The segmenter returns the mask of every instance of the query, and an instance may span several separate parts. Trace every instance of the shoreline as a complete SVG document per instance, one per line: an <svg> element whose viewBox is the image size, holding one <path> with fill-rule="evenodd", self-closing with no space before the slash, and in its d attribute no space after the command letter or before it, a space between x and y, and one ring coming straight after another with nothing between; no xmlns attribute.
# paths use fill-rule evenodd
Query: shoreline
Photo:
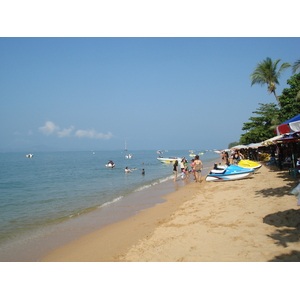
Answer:
<svg viewBox="0 0 300 300"><path fill-rule="evenodd" d="M0 252L1 262L37 262L48 253L71 242L78 240L80 237L95 231L112 224L117 223L133 216L158 204L166 201L163 196L184 186L190 183L188 180L181 180L179 175L176 183L171 179L164 181L145 189L140 190L125 196L118 201L109 203L109 204L81 215L75 217L58 224L50 225L35 232L34 237L26 236L19 240L14 241L2 246Z"/></svg>
<svg viewBox="0 0 300 300"><path fill-rule="evenodd" d="M76 240L54 250L43 257L40 261L43 262L49 261L56 262L73 262L77 261L88 262L92 261L107 262L119 262L124 261L122 257L130 247L141 239L152 235L157 227L178 210L181 204L194 194L199 187L199 183L191 182L180 187L176 190L161 197L163 201L157 203L153 206L140 211L135 215L125 219L113 223L94 231L80 237ZM177 194L176 200L171 202L168 199L169 195ZM88 254L84 257L80 256L83 252ZM99 259L94 260L94 255L99 256Z"/></svg>
<svg viewBox="0 0 300 300"><path fill-rule="evenodd" d="M107 226L80 237L79 239L54 250L43 257L40 262L80 262L174 262L179 261L200 262L211 261L215 262L300 261L299 229L297 224L300 216L300 210L297 206L297 199L289 193L298 183L284 171L273 170L263 165L251 178L223 183L215 182L190 183L163 197L167 201L142 211L136 215L127 219Z"/></svg>
<svg viewBox="0 0 300 300"><path fill-rule="evenodd" d="M183 186L189 184L189 180L182 180L178 173L178 178L175 184L172 179L163 180L158 183L143 189L135 191L127 195L124 195L120 200L111 202L111 203L61 222L43 227L19 238L3 243L0 249L0 261L5 262L37 262L48 253L60 247L77 240L82 236L100 229L108 225L121 221L137 214L141 211L166 201L163 196L174 191ZM204 162L204 175L210 169L211 161ZM169 178L174 178L171 174ZM191 181L194 179L192 175ZM170 170L173 168L170 165Z"/></svg>

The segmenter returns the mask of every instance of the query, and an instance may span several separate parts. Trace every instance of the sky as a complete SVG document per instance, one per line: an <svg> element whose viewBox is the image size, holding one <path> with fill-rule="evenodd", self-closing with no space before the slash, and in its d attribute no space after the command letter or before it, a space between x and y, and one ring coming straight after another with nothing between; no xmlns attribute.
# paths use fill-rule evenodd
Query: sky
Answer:
<svg viewBox="0 0 300 300"><path fill-rule="evenodd" d="M208 2L189 0L184 2L164 0L156 1L98 1L88 0L83 3L64 0L39 3L33 0L25 1L14 0L4 3L1 10L0 29L0 151L77 150L123 150L126 141L128 150L156 150L187 149L191 150L224 149L232 142L237 142L243 132L241 128L259 107L259 103L275 103L274 96L268 94L266 86L251 86L250 75L258 63L267 57L293 63L299 59L298 15L296 10L290 10L288 16L282 16L280 7L272 7L272 15L264 13L269 9L268 3L253 0L251 4L233 0ZM289 68L282 76L276 91L279 96L283 88L289 87L286 82L293 74ZM273 17L281 13L280 22L274 22ZM287 0L284 4L291 8L294 2Z"/></svg>
<svg viewBox="0 0 300 300"><path fill-rule="evenodd" d="M279 5L270 5L270 1L254 0L250 1L230 0L226 1L172 0L113 0L109 1L31 0L14 0L1 2L0 21L0 151L17 151L60 150L123 150L126 139L128 150L224 149L232 142L238 141L242 132L241 128L261 103L275 103L274 95L268 95L266 87L252 86L249 77L257 63L268 57L292 63L299 59L299 14L294 0L287 0ZM277 89L278 96L287 87L286 80L292 76L291 70L286 70ZM126 268L127 277L143 286L146 273L138 277ZM180 277L184 293L195 293L189 283L188 290ZM211 293L216 281L207 281L207 292ZM173 272L166 277L178 281L178 274ZM130 286L119 271L124 287ZM90 281L86 281L88 289L92 291ZM221 280L226 290L227 280ZM194 272L184 272L185 276ZM19 266L15 273L20 274ZM271 293L267 287L266 295ZM232 281L232 272L228 278Z"/></svg>
<svg viewBox="0 0 300 300"><path fill-rule="evenodd" d="M1 104L0 119L1 125L0 134L1 148L5 150L45 149L54 150L116 150L123 149L126 140L128 150L177 149L221 149L238 140L243 132L241 128L261 103L275 102L274 96L268 94L266 86L251 86L250 75L257 63L268 57L292 63L299 59L300 38L291 38L191 37L143 37L114 37L52 38L48 37L24 38L11 38L1 37L0 42L0 88ZM279 96L283 88L289 87L286 82L293 74L289 68L284 72L276 91Z"/></svg>

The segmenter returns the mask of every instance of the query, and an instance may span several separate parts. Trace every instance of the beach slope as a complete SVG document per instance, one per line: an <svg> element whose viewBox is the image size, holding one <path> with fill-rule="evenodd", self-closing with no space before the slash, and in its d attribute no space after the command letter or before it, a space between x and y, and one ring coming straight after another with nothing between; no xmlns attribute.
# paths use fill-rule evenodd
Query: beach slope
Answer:
<svg viewBox="0 0 300 300"><path fill-rule="evenodd" d="M286 171L280 171L262 166L252 177L236 181L191 183L166 196L167 202L159 204L141 212L137 215L126 220L113 224L80 238L76 241L55 250L44 257L41 261L89 261L93 262L114 261L139 262L255 262L278 261L300 261L300 210L297 204L297 199L289 192L299 183L290 177Z"/></svg>

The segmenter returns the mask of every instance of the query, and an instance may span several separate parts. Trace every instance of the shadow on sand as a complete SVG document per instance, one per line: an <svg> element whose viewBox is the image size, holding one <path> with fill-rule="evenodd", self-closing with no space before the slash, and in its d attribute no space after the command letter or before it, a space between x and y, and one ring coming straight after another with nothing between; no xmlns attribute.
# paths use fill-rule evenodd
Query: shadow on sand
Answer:
<svg viewBox="0 0 300 300"><path fill-rule="evenodd" d="M263 222L269 225L274 226L280 228L275 230L272 234L268 235L271 238L275 240L277 245L280 246L287 247L288 243L292 243L299 242L300 238L300 209L296 210L291 208L290 210L282 211L267 215L263 218ZM300 261L300 251L293 251L289 254L284 254L276 257L269 261Z"/></svg>
<svg viewBox="0 0 300 300"><path fill-rule="evenodd" d="M271 260L268 261L271 262L299 262L300 260L300 252L298 251L291 251L291 253L289 254L284 254L277 256L276 256Z"/></svg>
<svg viewBox="0 0 300 300"><path fill-rule="evenodd" d="M283 179L284 183L284 185L280 187L273 188L263 189L259 191L256 191L256 195L259 195L265 197L270 197L268 196L277 197L281 197L286 194L290 194L291 190L296 187L299 182L294 179L291 175L289 175L288 171L281 171L277 169L277 170L273 168L271 170L269 167L269 171L277 173L277 177Z"/></svg>
<svg viewBox="0 0 300 300"><path fill-rule="evenodd" d="M272 234L268 235L271 238L276 241L276 245L284 247L288 247L288 243L294 243L300 241L300 209L296 210L294 209L290 209L285 211L280 211L267 215L263 219L264 223L278 228ZM287 171L281 171L275 168L271 168L270 172L271 171L277 172L277 176L283 179L284 185L280 187L274 188L264 189L256 192L256 194L265 197L282 197L282 195L290 194L291 191L299 182L293 179L293 177L289 175ZM300 261L300 251L293 250L288 254L283 254L275 257L269 262L277 262L281 261L288 262L296 262Z"/></svg>

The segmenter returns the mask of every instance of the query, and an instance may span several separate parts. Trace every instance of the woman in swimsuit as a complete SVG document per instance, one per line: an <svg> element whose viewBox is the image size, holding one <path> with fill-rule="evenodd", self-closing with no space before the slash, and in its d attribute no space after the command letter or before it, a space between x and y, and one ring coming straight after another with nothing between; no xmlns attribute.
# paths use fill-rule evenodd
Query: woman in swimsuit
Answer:
<svg viewBox="0 0 300 300"><path fill-rule="evenodd" d="M195 164L195 168L194 166L195 172L195 176L196 182L201 182L202 172L201 174L202 170L202 162L199 158L199 155L196 155L195 158L194 162Z"/></svg>

